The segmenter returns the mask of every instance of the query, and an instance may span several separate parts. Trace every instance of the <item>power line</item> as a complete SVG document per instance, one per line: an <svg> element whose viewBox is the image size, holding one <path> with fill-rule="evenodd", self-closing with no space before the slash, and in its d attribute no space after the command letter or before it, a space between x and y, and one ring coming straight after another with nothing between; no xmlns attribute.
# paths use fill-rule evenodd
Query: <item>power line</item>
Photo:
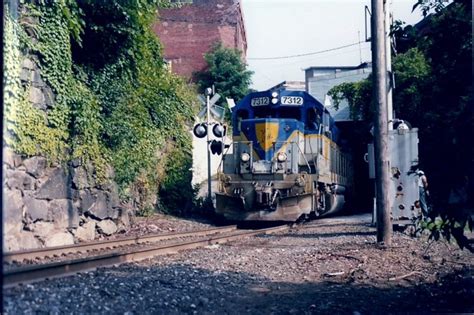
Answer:
<svg viewBox="0 0 474 315"><path fill-rule="evenodd" d="M267 60L284 59L300 57L306 56L319 54L327 52L329 52L345 48L361 44L361 43L365 43L364 41L360 41L358 42L346 45L328 49L309 53L294 55L285 56L273 57L259 57L252 58L250 57L246 59L248 60Z"/></svg>

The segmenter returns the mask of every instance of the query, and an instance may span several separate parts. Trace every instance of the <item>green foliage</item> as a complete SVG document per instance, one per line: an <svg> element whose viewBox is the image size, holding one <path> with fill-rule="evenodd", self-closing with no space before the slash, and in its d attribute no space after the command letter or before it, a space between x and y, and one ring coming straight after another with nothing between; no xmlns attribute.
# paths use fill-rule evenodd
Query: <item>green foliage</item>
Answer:
<svg viewBox="0 0 474 315"><path fill-rule="evenodd" d="M160 43L152 30L157 8L170 5L167 0L103 1L42 0L23 3L19 25L9 19L6 23L4 54L6 58L5 94L6 114L6 128L10 135L6 140L17 152L26 155L43 155L53 161L66 162L72 158L93 163L97 182L104 183L109 163L114 167L122 198L132 200L144 214L153 212L157 203L163 203L158 206L172 211L179 206L181 211L192 199L192 190L190 186L191 140L188 130L196 109L191 100L195 99L194 92L182 80L168 72L164 65ZM23 55L35 56L41 71L41 77L54 93L55 97L52 108L45 110L34 108L28 99L29 86L22 86L19 77Z"/></svg>
<svg viewBox="0 0 474 315"><path fill-rule="evenodd" d="M244 97L248 92L253 72L247 69L247 65L242 61L241 54L238 50L224 47L221 42L214 45L209 53L205 54L205 59L208 65L207 69L204 71L196 74L198 81L198 85L202 93L208 87L216 86L215 87L216 92L220 94L223 98L232 98L237 101Z"/></svg>
<svg viewBox="0 0 474 315"><path fill-rule="evenodd" d="M8 11L5 6L4 27L4 41L3 52L4 60L3 84L4 88L3 93L3 98L5 109L15 107L19 101L24 90L21 87L20 77L21 63L21 55L19 38L19 34L21 31L18 24L9 17Z"/></svg>
<svg viewBox="0 0 474 315"><path fill-rule="evenodd" d="M373 111L373 107L371 103L372 88L371 79L371 75L367 79L357 82L343 83L332 88L327 94L333 99L336 108L339 108L340 102L347 99L349 106L351 118L355 120L364 119L371 121L374 114Z"/></svg>
<svg viewBox="0 0 474 315"><path fill-rule="evenodd" d="M14 150L27 156L40 155L44 155L51 161L61 161L64 155L64 151L66 148L66 142L60 141L67 136L62 129L48 127L47 117L45 112L31 106L26 93L25 92L14 106L6 106L5 111L6 117L6 128L10 133L10 137L7 136L5 140Z"/></svg>
<svg viewBox="0 0 474 315"><path fill-rule="evenodd" d="M46 116L45 112L33 107L29 101L29 86L22 86L19 77L19 75L23 58L21 49L27 45L18 39L24 40L28 38L19 24L6 17L5 24L5 38L4 55L8 56L5 60L5 76L4 81L5 89L4 96L6 129L8 133L6 139L6 143L13 147L17 152L28 156L35 155L44 155L51 161L61 161L65 160L66 150L68 147L67 141L68 137L67 122L69 112L63 103L58 102L58 106L54 107ZM43 28L38 28L38 36L41 36ZM49 74L46 70L45 78ZM40 40L38 46L42 43Z"/></svg>
<svg viewBox="0 0 474 315"><path fill-rule="evenodd" d="M100 119L100 107L95 96L85 84L85 74L78 69L74 72L75 66L72 59L70 38L81 34L83 21L78 19L80 10L74 1L59 1L57 2L48 2L36 8L39 13L39 22L37 26L38 42L31 47L38 57L42 76L45 81L52 89L56 96L55 102L52 111L48 113L48 120L51 128L61 130L66 136L62 138L66 145L72 149L71 158L78 158L85 162L92 162L95 167L96 174L98 182L104 182L107 163L105 151L101 146L100 135L102 127Z"/></svg>
<svg viewBox="0 0 474 315"><path fill-rule="evenodd" d="M430 11L434 10L437 14L438 13L443 9L445 8L445 3L448 1L444 0L417 0L417 1L413 6L412 11L416 10L417 8L421 10L424 16L426 17Z"/></svg>
<svg viewBox="0 0 474 315"><path fill-rule="evenodd" d="M461 249L465 248L474 253L474 249L467 238L464 234L464 231L473 231L473 224L472 220L469 216L457 217L446 213L433 219L424 220L419 222L417 226L417 231L429 231L429 240L439 241L443 237L446 241L450 242L453 238Z"/></svg>
<svg viewBox="0 0 474 315"><path fill-rule="evenodd" d="M175 211L179 213L183 213L190 207L194 196L192 187L191 186L192 174L188 171L192 166L192 161L189 157L190 153L183 151L174 149L169 155L165 162L166 176L160 187L159 193L163 204L168 212Z"/></svg>
<svg viewBox="0 0 474 315"><path fill-rule="evenodd" d="M407 121L419 129L420 142L419 146L420 166L429 174L430 184L435 209L446 209L449 191L460 182L460 175L467 174L472 180L474 176L474 148L471 143L474 136L474 114L468 104L472 101L472 86L471 69L472 55L471 2L466 0L455 1L444 8L440 0L419 0L414 7L433 9L438 13L427 17L420 29L412 26L403 27L400 21L391 32L396 37L400 54L393 59L393 67L395 75L394 108L398 117ZM363 83L352 83L333 88L330 92L337 101L347 97L352 110L370 121L373 116L370 106L370 94L363 95L361 85L370 84L370 78ZM433 223L427 228L434 229L434 238L439 238L439 234L454 235L463 229L457 229L453 220L442 217L444 224ZM450 217L442 210L436 210L443 216ZM447 163L449 167L439 168ZM473 203L472 194L468 194Z"/></svg>
<svg viewBox="0 0 474 315"><path fill-rule="evenodd" d="M161 45L150 28L156 17L156 9L158 5L164 5L165 1L108 2L80 1L80 5L85 13L86 28L84 34L82 47L74 46L73 53L75 61L85 69L90 79L90 86L94 91L102 107L104 145L108 149L115 171L122 197L139 199L139 208L148 209L156 202L156 195L160 200L159 207L170 211L183 202L191 189L190 183L191 143L187 128L193 118L196 106L190 101L195 99L193 91L188 88L181 79L169 73L165 67L162 56ZM98 54L86 54L89 49L96 51L98 46L99 50ZM180 194L173 194L173 189L180 190ZM179 152L179 160L176 160L176 152Z"/></svg>
<svg viewBox="0 0 474 315"><path fill-rule="evenodd" d="M151 206L149 205L147 205L142 208L139 209L137 213L138 216L147 217L151 216L155 213L155 209Z"/></svg>
<svg viewBox="0 0 474 315"><path fill-rule="evenodd" d="M420 116L422 108L423 94L431 73L431 68L422 52L416 48L412 48L406 52L395 57L393 61L393 67L397 87L394 91L394 108L397 113L403 113L403 118L409 121L416 121ZM371 122L374 116L375 112L372 101L372 74L366 79L358 82L344 83L334 87L328 93L332 98L337 107L343 99L348 101L352 119L364 119Z"/></svg>
<svg viewBox="0 0 474 315"><path fill-rule="evenodd" d="M86 64L95 68L100 68L108 64L112 64L117 62L124 57L134 59L138 42L142 39L144 34L150 33L150 28L155 21L157 7L169 7L169 1L165 0L142 0L130 1L126 0L114 1L79 0L77 2L80 9L84 14L83 18L85 22L84 33L82 37L82 49L74 49L74 59L81 64ZM95 52L93 53L83 53L85 52Z"/></svg>
<svg viewBox="0 0 474 315"><path fill-rule="evenodd" d="M411 122L415 123L423 113L423 96L427 91L426 87L431 75L431 67L428 63L423 53L417 48L411 48L406 52L395 57L393 61L393 69L395 73L396 87L393 96L394 110L398 113L405 119Z"/></svg>

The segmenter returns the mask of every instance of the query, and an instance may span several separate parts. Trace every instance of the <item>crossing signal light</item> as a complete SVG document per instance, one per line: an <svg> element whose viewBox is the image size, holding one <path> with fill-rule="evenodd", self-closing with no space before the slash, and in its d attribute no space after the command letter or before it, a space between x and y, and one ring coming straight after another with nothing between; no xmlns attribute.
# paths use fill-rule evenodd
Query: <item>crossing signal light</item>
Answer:
<svg viewBox="0 0 474 315"><path fill-rule="evenodd" d="M196 137L201 138L202 138L206 137L207 133L207 125L203 123L199 123L201 124L197 124L194 126L193 133Z"/></svg>
<svg viewBox="0 0 474 315"><path fill-rule="evenodd" d="M230 146L229 144L225 144L223 145L222 141L214 140L213 140L210 145L210 149L213 155L214 154L221 155L223 150L229 148Z"/></svg>
<svg viewBox="0 0 474 315"><path fill-rule="evenodd" d="M213 140L211 143L210 147L212 154L216 154L218 155L222 154L222 143L221 141Z"/></svg>
<svg viewBox="0 0 474 315"><path fill-rule="evenodd" d="M219 138L224 137L226 133L226 126L225 126L221 124L215 124L212 129L213 135Z"/></svg>

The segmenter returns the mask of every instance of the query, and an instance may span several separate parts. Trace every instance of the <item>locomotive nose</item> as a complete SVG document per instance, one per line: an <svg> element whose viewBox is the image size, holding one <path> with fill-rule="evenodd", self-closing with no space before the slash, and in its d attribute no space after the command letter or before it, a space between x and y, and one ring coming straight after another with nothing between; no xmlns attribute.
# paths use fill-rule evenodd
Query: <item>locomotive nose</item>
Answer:
<svg viewBox="0 0 474 315"><path fill-rule="evenodd" d="M278 140L279 130L279 122L275 122L266 120L264 122L256 123L255 126L255 131L257 140L261 147L265 152L272 148L273 144Z"/></svg>
<svg viewBox="0 0 474 315"><path fill-rule="evenodd" d="M297 121L292 119L264 118L252 119L247 120L242 123L242 130L249 141L253 141L254 148L260 160L264 160L269 161L273 160L274 156L288 141L292 141L296 139L297 133L300 129Z"/></svg>

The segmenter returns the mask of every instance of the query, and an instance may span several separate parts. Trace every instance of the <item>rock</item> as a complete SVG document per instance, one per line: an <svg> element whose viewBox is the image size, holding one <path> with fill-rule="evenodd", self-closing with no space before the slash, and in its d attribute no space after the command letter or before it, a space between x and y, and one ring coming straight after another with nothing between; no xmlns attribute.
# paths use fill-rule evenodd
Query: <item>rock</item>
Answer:
<svg viewBox="0 0 474 315"><path fill-rule="evenodd" d="M26 168L27 173L28 173L37 178L43 175L43 173L47 165L47 161L46 158L40 156L37 156L30 158L23 161L23 163Z"/></svg>
<svg viewBox="0 0 474 315"><path fill-rule="evenodd" d="M3 251L6 252L10 252L19 251L20 249L19 239L18 235L9 233L8 233L4 236L3 243Z"/></svg>
<svg viewBox="0 0 474 315"><path fill-rule="evenodd" d="M31 70L24 68L22 68L20 74L20 80L25 82L29 82L31 74L30 75Z"/></svg>
<svg viewBox="0 0 474 315"><path fill-rule="evenodd" d="M91 207L92 206L93 206L96 200L96 196L95 196L88 190L80 190L79 193L80 206L79 210L81 214L82 213L88 212Z"/></svg>
<svg viewBox="0 0 474 315"><path fill-rule="evenodd" d="M42 199L51 199L49 200L58 199L67 199L71 198L72 193L71 188L71 183L70 179L68 175L63 168L55 168L52 173L46 182L41 186L37 195L37 198Z"/></svg>
<svg viewBox="0 0 474 315"><path fill-rule="evenodd" d="M23 227L23 209L24 203L22 197L21 191L17 190L13 190L6 189L4 192L3 222L4 222L4 235L8 235L8 234L21 231Z"/></svg>
<svg viewBox="0 0 474 315"><path fill-rule="evenodd" d="M35 69L35 64L31 59L27 58L25 58L22 63L21 67L24 68L32 70Z"/></svg>
<svg viewBox="0 0 474 315"><path fill-rule="evenodd" d="M78 209L74 207L73 203L71 199L57 199L51 201L49 207L49 211L56 227L60 228L75 227L79 226L79 218Z"/></svg>
<svg viewBox="0 0 474 315"><path fill-rule="evenodd" d="M110 197L111 207L119 207L121 206L118 191L118 184L112 181L110 184L110 189L109 193Z"/></svg>
<svg viewBox="0 0 474 315"><path fill-rule="evenodd" d="M23 189L26 190L35 190L35 180L32 176L26 175L24 178L23 185Z"/></svg>
<svg viewBox="0 0 474 315"><path fill-rule="evenodd" d="M45 105L45 97L41 89L37 88L32 86L33 87L30 87L29 97L29 101L35 105Z"/></svg>
<svg viewBox="0 0 474 315"><path fill-rule="evenodd" d="M13 189L28 190L33 190L35 182L34 178L27 174L26 172L14 170L7 170L6 175L6 184L9 188Z"/></svg>
<svg viewBox="0 0 474 315"><path fill-rule="evenodd" d="M4 241L5 251L8 252L31 249L40 248L41 244L39 240L35 238L34 234L30 232L18 232L20 233L6 235Z"/></svg>
<svg viewBox="0 0 474 315"><path fill-rule="evenodd" d="M109 165L106 168L106 178L110 179L114 179L115 177L115 171L113 167Z"/></svg>
<svg viewBox="0 0 474 315"><path fill-rule="evenodd" d="M42 247L40 241L36 238L35 238L33 233L29 232L21 232L20 235L19 240L19 244L20 250L22 250L33 249Z"/></svg>
<svg viewBox="0 0 474 315"><path fill-rule="evenodd" d="M14 152L11 148L5 147L3 150L3 163L7 164L10 168L14 168L19 166L22 164L22 160L21 156L15 153Z"/></svg>
<svg viewBox="0 0 474 315"><path fill-rule="evenodd" d="M131 218L132 214L131 213L128 209L124 208L119 208L119 216L117 220L116 220L118 228L117 234L118 233L125 233L130 226L131 224Z"/></svg>
<svg viewBox="0 0 474 315"><path fill-rule="evenodd" d="M130 226L130 213L127 209L123 208L120 208L119 211L119 215L118 220L119 224L121 224L126 227Z"/></svg>
<svg viewBox="0 0 474 315"><path fill-rule="evenodd" d="M70 165L75 168L81 166L82 164L82 163L81 159L77 158L76 158L72 160L71 159Z"/></svg>
<svg viewBox="0 0 474 315"><path fill-rule="evenodd" d="M30 79L34 87L40 87L40 88L45 86L45 84L41 77L40 71L38 70L33 70L31 73Z"/></svg>
<svg viewBox="0 0 474 315"><path fill-rule="evenodd" d="M53 92L49 86L47 86L43 88L44 98L45 96L45 102L47 107L52 107L55 101L55 96Z"/></svg>
<svg viewBox="0 0 474 315"><path fill-rule="evenodd" d="M84 224L73 231L74 236L80 241L90 241L95 239L96 231L96 223L92 220L85 223Z"/></svg>
<svg viewBox="0 0 474 315"><path fill-rule="evenodd" d="M37 220L49 221L52 219L51 218L48 214L48 202L44 200L41 200L35 199L31 197L25 196L25 210L26 214L30 217L33 222Z"/></svg>
<svg viewBox="0 0 474 315"><path fill-rule="evenodd" d="M74 188L79 189L83 189L91 187L88 180L88 176L86 171L84 167L76 167L78 168L73 168L71 169L72 181Z"/></svg>
<svg viewBox="0 0 474 315"><path fill-rule="evenodd" d="M97 193L96 199L92 206L91 205L87 211L90 215L100 219L104 219L108 217L108 204L106 192L100 191Z"/></svg>
<svg viewBox="0 0 474 315"><path fill-rule="evenodd" d="M48 235L53 234L52 232L55 228L55 227L54 223L50 222L39 221L29 225L29 227L30 231L34 233L34 235L35 235L43 239L45 239Z"/></svg>
<svg viewBox="0 0 474 315"><path fill-rule="evenodd" d="M120 212L119 208L113 207L115 208L109 208L108 211L108 217L112 219L118 219L119 214Z"/></svg>
<svg viewBox="0 0 474 315"><path fill-rule="evenodd" d="M97 223L97 228L99 232L103 234L108 236L113 234L117 231L117 227L115 223L111 220L107 219L108 220L103 220Z"/></svg>
<svg viewBox="0 0 474 315"><path fill-rule="evenodd" d="M48 247L72 245L74 244L74 240L73 235L67 232L59 232L48 236L45 240L45 246Z"/></svg>

